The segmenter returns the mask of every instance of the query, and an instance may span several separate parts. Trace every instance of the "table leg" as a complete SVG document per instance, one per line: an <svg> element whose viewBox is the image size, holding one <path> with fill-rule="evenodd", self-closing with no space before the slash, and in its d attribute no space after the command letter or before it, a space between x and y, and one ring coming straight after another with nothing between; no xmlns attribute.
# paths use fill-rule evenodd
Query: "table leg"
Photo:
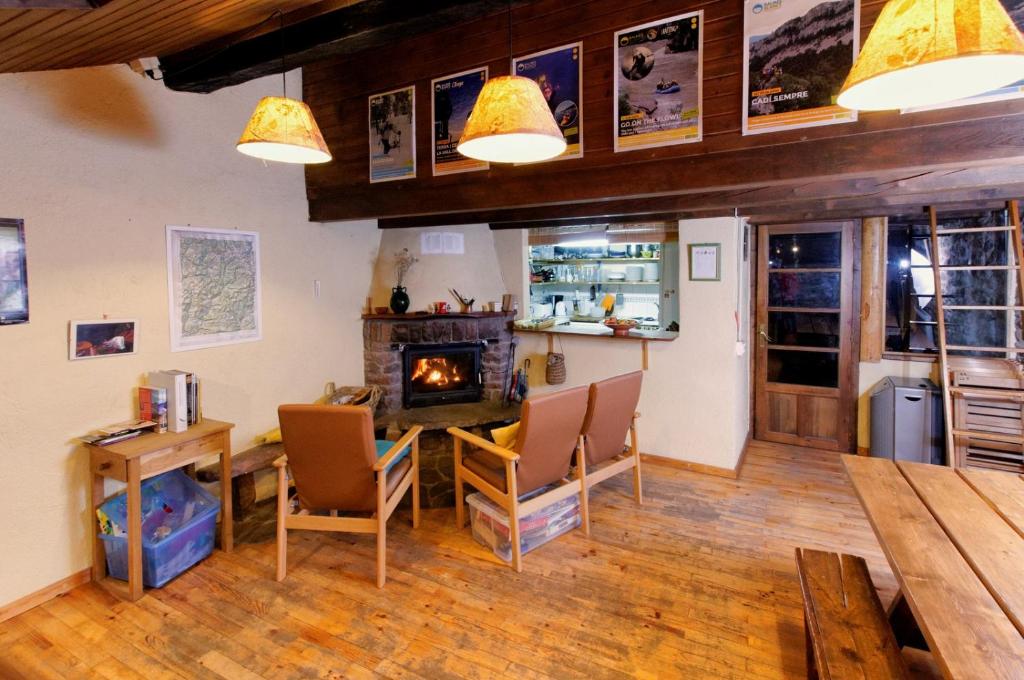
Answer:
<svg viewBox="0 0 1024 680"><path fill-rule="evenodd" d="M895 637L900 647L911 647L927 651L929 647L911 610L901 590L890 604L888 616Z"/></svg>
<svg viewBox="0 0 1024 680"><path fill-rule="evenodd" d="M143 594L142 549L142 519L141 496L140 461L138 457L127 461L127 523L128 545L129 599L133 601L140 599Z"/></svg>
<svg viewBox="0 0 1024 680"><path fill-rule="evenodd" d="M221 549L227 552L233 551L233 528L232 499L231 450L230 431L224 431L220 462L221 496Z"/></svg>
<svg viewBox="0 0 1024 680"><path fill-rule="evenodd" d="M89 518L93 547L92 581L98 582L106 577L105 546L103 541L99 536L97 526L96 509L104 502L104 476L93 473L92 480L90 504L92 511Z"/></svg>

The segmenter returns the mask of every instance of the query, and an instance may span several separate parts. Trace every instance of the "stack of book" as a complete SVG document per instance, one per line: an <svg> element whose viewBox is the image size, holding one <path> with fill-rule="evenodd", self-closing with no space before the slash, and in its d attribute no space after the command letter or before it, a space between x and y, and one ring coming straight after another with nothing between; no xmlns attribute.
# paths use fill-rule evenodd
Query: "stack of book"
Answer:
<svg viewBox="0 0 1024 680"><path fill-rule="evenodd" d="M188 427L201 421L199 378L193 373L178 370L150 371L147 379L150 387L164 390L166 396L167 430L171 432L184 432Z"/></svg>
<svg viewBox="0 0 1024 680"><path fill-rule="evenodd" d="M104 446L136 437L155 428L158 424L152 420L138 419L140 420L129 421L113 424L100 428L95 432L79 438L82 442Z"/></svg>

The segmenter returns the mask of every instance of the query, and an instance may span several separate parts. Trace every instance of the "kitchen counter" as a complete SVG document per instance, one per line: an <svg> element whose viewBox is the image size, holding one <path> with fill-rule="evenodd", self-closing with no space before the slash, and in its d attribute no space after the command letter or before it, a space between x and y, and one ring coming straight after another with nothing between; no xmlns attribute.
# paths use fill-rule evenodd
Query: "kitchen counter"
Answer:
<svg viewBox="0 0 1024 680"><path fill-rule="evenodd" d="M529 333L577 335L608 338L614 340L638 340L661 341L674 341L678 336L678 332L659 330L631 330L627 336L614 336L612 329L600 323L572 322L567 321L557 322L555 326L538 329L532 329L514 328L514 333Z"/></svg>

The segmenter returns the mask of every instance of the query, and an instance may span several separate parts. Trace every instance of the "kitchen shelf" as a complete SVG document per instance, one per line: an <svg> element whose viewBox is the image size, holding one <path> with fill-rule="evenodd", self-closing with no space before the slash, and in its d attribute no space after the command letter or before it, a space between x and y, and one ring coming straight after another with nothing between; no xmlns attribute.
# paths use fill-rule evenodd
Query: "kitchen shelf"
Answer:
<svg viewBox="0 0 1024 680"><path fill-rule="evenodd" d="M588 285L639 285L656 286L660 284L660 281L642 281L638 282L634 281L581 281L571 282L554 281L550 282L531 282L530 285L544 286L561 285L565 286Z"/></svg>
<svg viewBox="0 0 1024 680"><path fill-rule="evenodd" d="M528 264L535 265L556 265L579 264L612 263L622 264L645 263L659 263L661 258L582 258L578 259L550 260L530 260Z"/></svg>

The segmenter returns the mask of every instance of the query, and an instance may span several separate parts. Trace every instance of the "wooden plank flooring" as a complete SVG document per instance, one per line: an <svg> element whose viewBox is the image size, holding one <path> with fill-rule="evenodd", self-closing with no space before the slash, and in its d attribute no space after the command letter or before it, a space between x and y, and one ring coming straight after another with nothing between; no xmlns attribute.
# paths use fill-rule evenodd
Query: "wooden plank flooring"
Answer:
<svg viewBox="0 0 1024 680"><path fill-rule="evenodd" d="M453 511L425 510L420 531L411 531L408 511L399 511L389 524L387 587L382 591L374 587L374 537L296 532L290 537L288 578L275 583L273 543L239 544L233 554L217 553L164 588L150 591L135 604L122 600L127 587L112 579L84 586L0 625L0 678L538 678L805 678L805 657L801 602L793 555L796 546L853 553L866 558L884 604L892 598L896 584L835 454L756 443L749 452L738 481L652 464L644 466L646 505L633 505L628 474L595 487L591 497L592 538L576 531L524 556L524 572L519 576L473 540L469 530L456 532Z"/></svg>

